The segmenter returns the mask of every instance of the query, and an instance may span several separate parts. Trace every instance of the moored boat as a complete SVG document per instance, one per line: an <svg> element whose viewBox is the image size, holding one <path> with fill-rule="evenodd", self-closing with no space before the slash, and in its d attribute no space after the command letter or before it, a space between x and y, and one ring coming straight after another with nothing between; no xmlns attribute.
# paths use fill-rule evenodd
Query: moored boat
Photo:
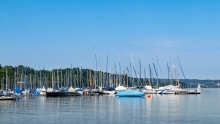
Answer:
<svg viewBox="0 0 220 124"><path fill-rule="evenodd" d="M16 100L16 97L12 96L2 96L1 95L0 100Z"/></svg>
<svg viewBox="0 0 220 124"><path fill-rule="evenodd" d="M46 96L56 97L63 96L79 96L82 94L75 92L68 92L68 89L65 89L61 88L60 90L51 92L46 92Z"/></svg>
<svg viewBox="0 0 220 124"><path fill-rule="evenodd" d="M115 95L115 96L122 97L142 97L146 95L142 92L135 90L123 90L125 91L121 91L116 94Z"/></svg>
<svg viewBox="0 0 220 124"><path fill-rule="evenodd" d="M115 89L111 87L110 87L106 86L108 87L102 88L100 86L99 90L100 88L100 94L103 95L113 95L115 93Z"/></svg>
<svg viewBox="0 0 220 124"><path fill-rule="evenodd" d="M148 94L155 94L157 92L151 87L153 86L146 85L144 91L143 89L143 93Z"/></svg>
<svg viewBox="0 0 220 124"><path fill-rule="evenodd" d="M43 87L40 92L40 95L45 96L46 95L46 91L47 91L44 86Z"/></svg>
<svg viewBox="0 0 220 124"><path fill-rule="evenodd" d="M127 88L123 86L122 87L119 83L119 86L115 88L116 93L117 92L127 90Z"/></svg>
<svg viewBox="0 0 220 124"><path fill-rule="evenodd" d="M56 97L63 96L78 96L82 95L76 92L63 92L57 91L59 92L46 92L46 96Z"/></svg>

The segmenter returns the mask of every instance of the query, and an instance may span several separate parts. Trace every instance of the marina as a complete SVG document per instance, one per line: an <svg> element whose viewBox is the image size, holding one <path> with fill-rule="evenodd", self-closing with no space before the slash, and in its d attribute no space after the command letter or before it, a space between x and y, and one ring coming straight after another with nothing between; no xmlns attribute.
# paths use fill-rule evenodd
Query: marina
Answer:
<svg viewBox="0 0 220 124"><path fill-rule="evenodd" d="M218 66L220 62L219 54L220 50L220 18L219 9L220 1L192 0L179 0L109 0L0 0L0 117L0 124L116 124L220 124L220 111L219 107L220 99L220 70Z"/></svg>
<svg viewBox="0 0 220 124"><path fill-rule="evenodd" d="M177 95L173 94L167 95L155 94L151 94L151 98L146 95L143 97L117 97L109 95L89 96L87 95L71 97L57 97L35 96L26 96L22 97L18 100L8 101L0 101L0 123L22 123L26 122L33 123L73 123L71 122L80 123L86 123L90 124L97 123L108 123L106 124L119 123L123 124L132 123L201 123L199 124L215 123L220 121L218 114L220 111L218 108L219 99L215 99L220 97L220 89L216 88L203 88L201 94L197 95ZM216 101L214 102L206 102L208 101Z"/></svg>
<svg viewBox="0 0 220 124"><path fill-rule="evenodd" d="M142 97L146 94L201 94L201 87L198 82L197 90L189 90L189 83L185 77L179 58L177 57L173 64L171 63L167 63L168 79L159 78L159 69L155 65L159 66L157 56L157 62L152 62L153 69L151 68L151 64L149 64L149 78L147 78L145 67L142 74L142 67L140 59L139 62L139 71L134 67L132 53L131 51L130 68L129 70L128 66L121 74L120 56L118 52L118 72L116 66L113 68L108 67L108 57L107 55L106 71L97 70L97 56L95 51L95 69L83 69L81 65L81 67L73 68L72 63L70 68L60 69L54 69L50 71L44 69L36 70L26 66L20 65L16 66L18 67L6 66L1 69L5 71L5 75L1 78L1 88L2 92L5 96L9 95L20 96L38 95L45 96L74 96L87 95L92 96L103 95L107 95L111 94L120 97ZM183 79L180 81L179 77L179 73L183 74L182 75ZM177 71L177 66L180 66L181 72ZM174 63L177 59L178 64ZM174 66L172 71L171 69L172 65ZM9 76L8 72L11 72ZM8 77L14 77L11 79ZM162 71L160 70L162 76ZM107 68L109 68L109 72ZM152 75L156 75L155 77Z"/></svg>

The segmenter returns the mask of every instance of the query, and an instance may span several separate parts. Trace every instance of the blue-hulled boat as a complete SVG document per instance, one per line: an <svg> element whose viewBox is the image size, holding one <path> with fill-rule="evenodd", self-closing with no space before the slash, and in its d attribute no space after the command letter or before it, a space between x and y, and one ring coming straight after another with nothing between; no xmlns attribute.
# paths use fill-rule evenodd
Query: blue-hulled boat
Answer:
<svg viewBox="0 0 220 124"><path fill-rule="evenodd" d="M3 91L0 91L0 97L3 96L4 96Z"/></svg>
<svg viewBox="0 0 220 124"><path fill-rule="evenodd" d="M142 92L135 90L123 90L125 91L121 91L116 94L115 95L115 96L122 97L142 97L146 95Z"/></svg>
<svg viewBox="0 0 220 124"><path fill-rule="evenodd" d="M21 95L22 94L22 90L19 89L21 88L16 87L14 90L14 95Z"/></svg>
<svg viewBox="0 0 220 124"><path fill-rule="evenodd" d="M31 95L39 95L41 93L39 92L35 89L31 89L31 91L30 89Z"/></svg>

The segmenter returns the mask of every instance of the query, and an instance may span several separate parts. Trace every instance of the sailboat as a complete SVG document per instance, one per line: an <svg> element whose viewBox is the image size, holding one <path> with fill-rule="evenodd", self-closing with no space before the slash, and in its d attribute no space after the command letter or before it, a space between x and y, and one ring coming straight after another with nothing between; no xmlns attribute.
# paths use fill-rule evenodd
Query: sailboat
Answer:
<svg viewBox="0 0 220 124"><path fill-rule="evenodd" d="M99 91L100 93L98 86L97 85L98 81L97 70L97 64L96 51L95 52L95 68L96 66L93 78L93 85L88 88L88 94L91 95L99 95Z"/></svg>
<svg viewBox="0 0 220 124"><path fill-rule="evenodd" d="M44 86L43 87L40 92L40 95L45 96L46 94L46 90Z"/></svg>
<svg viewBox="0 0 220 124"><path fill-rule="evenodd" d="M128 89L123 86L120 86L120 83L119 85L116 89L116 92L119 88L120 89L122 90L116 93L118 94L115 94L115 96L120 97L141 97L145 96L145 94L139 90L136 90L132 89L126 90ZM131 55L131 61L132 59L132 53ZM120 66L120 61L119 63L119 68ZM132 84L133 86L131 87L134 87L134 84Z"/></svg>
<svg viewBox="0 0 220 124"><path fill-rule="evenodd" d="M79 88L77 88L75 89L77 93L81 94L82 95L83 95L82 82L82 78L81 80L82 76L82 65L80 71L79 69L80 77L80 83L79 81L80 85L79 83Z"/></svg>
<svg viewBox="0 0 220 124"><path fill-rule="evenodd" d="M8 91L8 76L7 67L6 69L6 90L3 92L4 96L1 95L0 100L16 100L16 97L15 96L11 96L11 95ZM2 93L1 92L1 94L2 94Z"/></svg>
<svg viewBox="0 0 220 124"><path fill-rule="evenodd" d="M111 84L112 80L112 73L110 68L110 73L108 73L107 69L108 71L108 55L107 57L106 71L104 81L105 81L104 88L100 87L99 90L100 90L100 94L109 95L114 95L115 91L115 88L111 87L112 82Z"/></svg>
<svg viewBox="0 0 220 124"><path fill-rule="evenodd" d="M25 95L29 95L30 91L31 90L27 89L26 84L27 84L26 75L26 66L25 68L25 72L23 77L24 77L23 83L22 94ZM23 69L22 71L22 76L23 74Z"/></svg>
<svg viewBox="0 0 220 124"><path fill-rule="evenodd" d="M65 74L66 78L66 88L61 88L57 90L50 92L47 91L46 94L46 96L56 97L63 96L63 97L66 96L78 96L82 95L76 92L69 92L69 88L68 85L69 87L68 76L68 72L66 69L66 76ZM56 85L55 87L57 87Z"/></svg>
<svg viewBox="0 0 220 124"><path fill-rule="evenodd" d="M118 52L118 57L119 71L119 76L118 74L119 78L118 77L119 81L119 86L116 87L115 90L116 93L120 91L123 91L128 89L122 85L121 86L122 81L121 76L121 72L120 59L119 53Z"/></svg>
<svg viewBox="0 0 220 124"><path fill-rule="evenodd" d="M0 100L16 100L18 98L14 96L2 96L1 95Z"/></svg>
<svg viewBox="0 0 220 124"><path fill-rule="evenodd" d="M151 70L150 63L149 66L149 73L150 71L149 75L150 73L149 84L144 87L145 89L144 88L143 93L148 94L154 94L157 92L152 88L151 83L152 71Z"/></svg>
<svg viewBox="0 0 220 124"><path fill-rule="evenodd" d="M118 94L115 94L115 96L120 97L141 97L145 96L145 94L139 90L130 89L126 90L128 89L122 86L120 86L120 83L119 85L116 89L117 92L117 88L120 88L122 90L116 93Z"/></svg>
<svg viewBox="0 0 220 124"><path fill-rule="evenodd" d="M202 93L201 92L201 87L199 83L198 84L196 92L198 94Z"/></svg>
<svg viewBox="0 0 220 124"><path fill-rule="evenodd" d="M16 71L14 74L14 95L20 96L22 92L17 86L17 82ZM18 68L17 69L18 71Z"/></svg>
<svg viewBox="0 0 220 124"><path fill-rule="evenodd" d="M188 93L188 90L186 90L182 89L180 84L179 83L179 77L177 76L180 76L176 74L176 64L174 65L175 67L174 67L176 82L176 86L169 84L171 85L166 86L164 91L161 93L166 94L184 94ZM185 78L181 65L178 57L177 56L179 64L181 68L182 73L184 78L185 80ZM168 66L168 68L168 74L170 71ZM175 61L174 62L175 64ZM171 76L172 78L172 75Z"/></svg>

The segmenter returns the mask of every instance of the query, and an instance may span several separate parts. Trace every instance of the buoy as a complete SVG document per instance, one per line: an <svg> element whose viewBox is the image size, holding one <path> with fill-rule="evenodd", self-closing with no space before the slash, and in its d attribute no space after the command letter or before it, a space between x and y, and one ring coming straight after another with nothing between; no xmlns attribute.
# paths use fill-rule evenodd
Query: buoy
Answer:
<svg viewBox="0 0 220 124"><path fill-rule="evenodd" d="M149 94L147 94L147 97L150 98L152 96Z"/></svg>

